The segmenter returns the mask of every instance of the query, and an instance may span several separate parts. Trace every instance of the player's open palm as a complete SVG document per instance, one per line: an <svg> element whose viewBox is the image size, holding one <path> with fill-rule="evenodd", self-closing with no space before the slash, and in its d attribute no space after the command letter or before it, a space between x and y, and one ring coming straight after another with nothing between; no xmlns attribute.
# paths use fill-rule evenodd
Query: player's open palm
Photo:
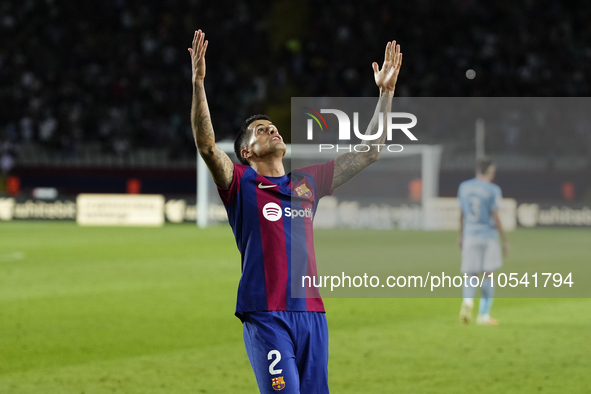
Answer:
<svg viewBox="0 0 591 394"><path fill-rule="evenodd" d="M402 62L402 53L400 53L400 45L396 45L396 41L388 42L385 51L385 55L384 62L380 71L378 64L375 61L372 65L374 72L374 76L376 84L381 90L394 91L400 69Z"/></svg>
<svg viewBox="0 0 591 394"><path fill-rule="evenodd" d="M205 78L206 71L205 56L208 44L208 40L204 40L205 33L200 30L195 32L194 38L192 44L192 48L188 48L191 56L192 68L192 82L196 82Z"/></svg>

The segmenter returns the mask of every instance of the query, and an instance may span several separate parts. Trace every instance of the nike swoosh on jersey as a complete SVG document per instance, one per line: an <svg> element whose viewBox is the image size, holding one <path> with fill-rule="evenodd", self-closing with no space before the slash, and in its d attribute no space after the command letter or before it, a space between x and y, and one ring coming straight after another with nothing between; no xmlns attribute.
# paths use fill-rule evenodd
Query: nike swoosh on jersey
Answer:
<svg viewBox="0 0 591 394"><path fill-rule="evenodd" d="M263 185L261 181L258 186L260 189L263 189L275 187L278 185Z"/></svg>

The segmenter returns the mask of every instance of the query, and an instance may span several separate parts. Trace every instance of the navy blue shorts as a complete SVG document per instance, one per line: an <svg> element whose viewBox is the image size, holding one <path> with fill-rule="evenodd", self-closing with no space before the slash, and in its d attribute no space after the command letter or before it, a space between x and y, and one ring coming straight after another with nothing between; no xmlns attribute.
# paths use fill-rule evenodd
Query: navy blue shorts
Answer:
<svg viewBox="0 0 591 394"><path fill-rule="evenodd" d="M246 350L255 375L261 393L265 394L280 391L284 394L329 394L328 383L328 328L325 314L320 312L304 312L270 311L268 312L251 312L243 314L243 332Z"/></svg>

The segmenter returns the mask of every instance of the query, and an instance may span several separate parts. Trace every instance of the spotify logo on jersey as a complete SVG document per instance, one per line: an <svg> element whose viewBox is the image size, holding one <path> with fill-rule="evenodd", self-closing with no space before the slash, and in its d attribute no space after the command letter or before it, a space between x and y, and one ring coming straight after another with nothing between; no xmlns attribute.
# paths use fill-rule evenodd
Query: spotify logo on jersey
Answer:
<svg viewBox="0 0 591 394"><path fill-rule="evenodd" d="M294 219L300 217L306 219L312 220L313 216L313 212L311 208L299 209L293 209L290 207L285 207L283 212L278 204L271 202L266 204L263 208L262 212L264 217L268 220L274 222L280 220L283 214L288 218Z"/></svg>
<svg viewBox="0 0 591 394"><path fill-rule="evenodd" d="M268 220L273 222L276 221L280 220L282 215L281 207L277 204L272 202L266 204L263 208L263 216Z"/></svg>

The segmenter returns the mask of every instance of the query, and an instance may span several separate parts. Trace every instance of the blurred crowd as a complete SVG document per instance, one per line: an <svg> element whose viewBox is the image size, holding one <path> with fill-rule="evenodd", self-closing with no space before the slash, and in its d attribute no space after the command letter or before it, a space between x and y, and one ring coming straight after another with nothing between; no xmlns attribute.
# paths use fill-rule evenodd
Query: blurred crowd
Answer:
<svg viewBox="0 0 591 394"><path fill-rule="evenodd" d="M267 113L283 127L289 127L290 96L377 96L370 63L382 60L384 43L395 38L403 46L404 62L397 90L397 96L590 96L591 30L591 7L583 1L508 1L481 2L472 0L394 2L382 1L245 1L165 0L151 3L137 0L107 0L99 2L44 0L24 0L0 3L0 142L6 144L2 155L18 155L18 144L35 143L62 157L74 156L82 143L95 142L106 152L123 156L135 148L167 147L172 158L195 155L189 120L191 94L189 48L195 29L204 29L208 41L206 88L214 125L219 140L232 138L244 118L253 113ZM584 131L564 130L560 136L566 152L591 153L591 143ZM529 139L506 130L490 145L499 151L507 148L528 154ZM536 146L536 154L551 150L555 141L548 137L547 146ZM422 142L440 142L435 135L425 136ZM476 71L476 79L465 78L467 69Z"/></svg>

